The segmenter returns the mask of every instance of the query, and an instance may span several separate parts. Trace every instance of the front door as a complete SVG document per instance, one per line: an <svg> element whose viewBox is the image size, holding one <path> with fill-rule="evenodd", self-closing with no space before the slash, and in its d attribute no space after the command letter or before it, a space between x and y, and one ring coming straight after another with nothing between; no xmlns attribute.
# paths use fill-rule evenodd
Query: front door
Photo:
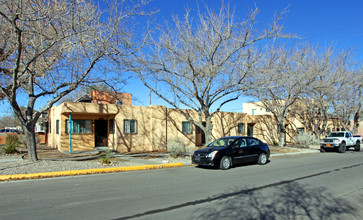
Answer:
<svg viewBox="0 0 363 220"><path fill-rule="evenodd" d="M195 139L196 146L204 146L206 144L205 141L205 134L201 128L200 130L200 127L196 125L195 126L195 135L196 141ZM205 122L203 122L204 127L205 126ZM209 144L208 142L207 144Z"/></svg>
<svg viewBox="0 0 363 220"><path fill-rule="evenodd" d="M248 124L247 129L247 136L252 137L253 137L253 128L254 124Z"/></svg>
<svg viewBox="0 0 363 220"><path fill-rule="evenodd" d="M108 131L107 120L95 120L95 147L107 147L108 145Z"/></svg>

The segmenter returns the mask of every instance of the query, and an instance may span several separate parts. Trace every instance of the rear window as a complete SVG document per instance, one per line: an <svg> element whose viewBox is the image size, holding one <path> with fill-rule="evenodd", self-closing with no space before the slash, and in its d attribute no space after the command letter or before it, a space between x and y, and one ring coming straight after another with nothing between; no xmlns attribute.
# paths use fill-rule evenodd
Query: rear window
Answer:
<svg viewBox="0 0 363 220"><path fill-rule="evenodd" d="M335 133L330 133L328 137L344 137L344 132L333 132Z"/></svg>

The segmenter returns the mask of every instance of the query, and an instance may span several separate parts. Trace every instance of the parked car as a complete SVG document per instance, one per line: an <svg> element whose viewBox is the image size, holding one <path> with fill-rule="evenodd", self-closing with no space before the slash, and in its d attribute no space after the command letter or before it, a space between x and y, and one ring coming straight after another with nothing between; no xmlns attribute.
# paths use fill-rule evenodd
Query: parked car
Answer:
<svg viewBox="0 0 363 220"><path fill-rule="evenodd" d="M225 137L218 139L211 143L205 148L195 151L192 157L192 163L201 166L211 166L218 167L224 170L228 169L233 166L238 164L250 162L256 162L262 165L266 164L270 156L269 146L258 139L253 137L232 136L230 137Z"/></svg>
<svg viewBox="0 0 363 220"><path fill-rule="evenodd" d="M348 131L338 131L334 132L331 132L327 137L322 140L320 144L320 148L321 152L325 152L326 149L332 149L336 150L341 153L344 153L348 148L353 147L354 147L355 151L360 151L360 144L361 140L358 138L353 138L353 135Z"/></svg>
<svg viewBox="0 0 363 220"><path fill-rule="evenodd" d="M18 130L14 129L0 129L0 133L11 133L20 134L22 133Z"/></svg>

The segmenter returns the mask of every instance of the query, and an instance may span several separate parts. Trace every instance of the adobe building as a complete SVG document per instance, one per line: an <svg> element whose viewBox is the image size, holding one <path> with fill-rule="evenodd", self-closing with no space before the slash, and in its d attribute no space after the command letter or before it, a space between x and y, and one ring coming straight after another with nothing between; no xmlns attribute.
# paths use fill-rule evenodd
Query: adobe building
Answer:
<svg viewBox="0 0 363 220"><path fill-rule="evenodd" d="M100 148L114 150L120 152L142 152L165 151L169 142L175 139L180 139L189 147L205 146L205 136L199 127L188 121L182 113L177 109L154 105L148 106L132 106L132 95L128 93L108 93L96 91L92 92L78 99L74 102L66 102L51 108L49 115L48 145L62 151L87 151ZM253 103L243 104L244 113L228 112L217 112L212 119L213 128L212 135L212 140L226 136L254 136L271 145L278 145L278 128L275 120L270 112ZM304 131L304 127L299 121L290 117L286 122L286 143L292 143L295 136L300 132ZM199 120L198 114L191 110L182 110L195 120ZM330 120L328 128L335 131L339 125L335 120Z"/></svg>
<svg viewBox="0 0 363 220"><path fill-rule="evenodd" d="M120 152L166 151L168 142L176 138L182 139L187 146L200 146L205 145L205 137L201 129L185 119L185 117L178 110L161 106L139 106L112 104L76 102L65 102L56 107L52 107L49 116L50 129L48 143L49 145L62 151L80 151L91 150L99 148L106 148ZM224 136L239 135L253 135L253 127L247 122L252 120L244 113L219 112L212 119L213 126L212 137L214 139ZM192 118L198 119L198 115L192 111L186 110ZM73 127L69 133L69 126Z"/></svg>

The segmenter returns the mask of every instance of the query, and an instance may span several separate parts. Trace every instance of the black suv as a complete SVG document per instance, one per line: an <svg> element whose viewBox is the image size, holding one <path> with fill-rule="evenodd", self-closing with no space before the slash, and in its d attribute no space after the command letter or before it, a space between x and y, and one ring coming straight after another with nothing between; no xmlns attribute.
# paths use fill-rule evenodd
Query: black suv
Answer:
<svg viewBox="0 0 363 220"><path fill-rule="evenodd" d="M201 166L213 166L218 167L221 169L228 169L232 166L237 164L249 162L256 162L262 165L266 164L269 158L270 154L269 146L265 143L256 138L252 137L230 136L232 137L224 137L216 140L210 144L205 148L195 151L192 157L192 163Z"/></svg>

